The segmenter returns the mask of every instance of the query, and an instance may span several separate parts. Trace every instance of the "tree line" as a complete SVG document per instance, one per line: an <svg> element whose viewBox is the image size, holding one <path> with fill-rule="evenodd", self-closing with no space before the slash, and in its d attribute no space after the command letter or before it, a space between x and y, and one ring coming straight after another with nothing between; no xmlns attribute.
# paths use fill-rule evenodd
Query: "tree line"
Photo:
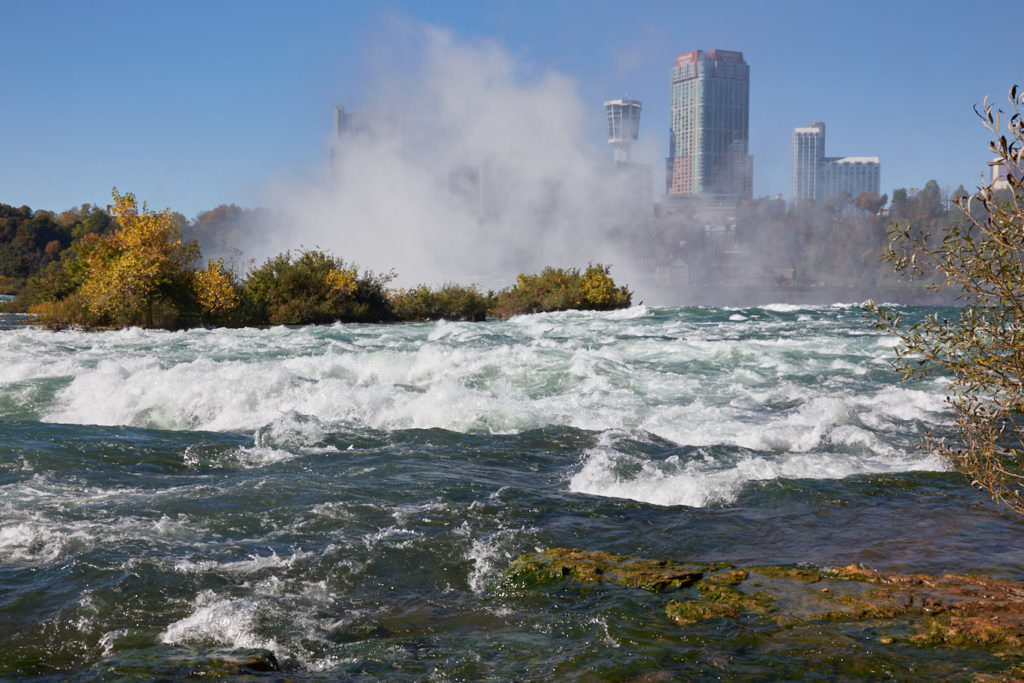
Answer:
<svg viewBox="0 0 1024 683"><path fill-rule="evenodd" d="M615 285L607 265L592 264L585 268L547 268L539 274L520 274L515 284L500 291L481 292L473 285L446 284L436 289L423 285L409 289L390 288L395 273L375 274L318 249L282 253L241 274L224 263L223 257L202 259L201 240L182 236L183 217L169 210L154 212L140 205L132 193L120 194L115 188L110 212L89 207L59 215L0 205L2 228L13 233L10 282L24 275L24 283L7 309L30 312L40 323L53 327L115 328L132 326L173 329L201 326L248 326L446 319L475 321L518 314L573 309L607 310L630 306L632 295L627 287ZM219 215L231 218L237 211L225 210L196 222L213 224Z"/></svg>
<svg viewBox="0 0 1024 683"><path fill-rule="evenodd" d="M854 198L846 192L819 203L811 200L787 204L782 198L750 200L738 203L734 211L709 211L698 202L669 205L667 211L642 225L629 243L636 259L655 268L672 263L687 264L690 285L740 284L853 286L868 291L875 285L896 283L896 276L882 258L888 241L887 228L891 222L909 224L915 234L941 233L960 216L955 200L968 195L962 186L951 193L943 191L936 180L930 180L920 189L896 188L890 196L864 193Z"/></svg>

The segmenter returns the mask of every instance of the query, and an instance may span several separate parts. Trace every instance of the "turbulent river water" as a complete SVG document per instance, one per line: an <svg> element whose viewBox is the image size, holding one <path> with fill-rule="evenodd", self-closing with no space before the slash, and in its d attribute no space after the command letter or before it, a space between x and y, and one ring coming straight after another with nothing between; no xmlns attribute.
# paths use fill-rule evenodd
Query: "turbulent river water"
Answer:
<svg viewBox="0 0 1024 683"><path fill-rule="evenodd" d="M677 560L843 565L854 562L889 571L972 571L1019 580L1024 572L1024 534L1018 521L994 506L919 445L925 432L952 435L943 378L903 383L889 365L895 339L875 331L859 306L778 306L744 309L638 307L611 313L571 312L518 317L505 322L360 325L230 330L79 332L16 327L0 332L0 677L10 679L181 678L214 654L265 648L293 679L530 679L668 677L829 678L835 665L801 661L798 646L763 641L720 621L683 629L670 623L641 590L565 586L539 591L501 589L495 581L519 553L560 546ZM930 654L902 651L890 665L927 677ZM848 642L848 654L870 649L869 643ZM911 320L927 310L904 309Z"/></svg>

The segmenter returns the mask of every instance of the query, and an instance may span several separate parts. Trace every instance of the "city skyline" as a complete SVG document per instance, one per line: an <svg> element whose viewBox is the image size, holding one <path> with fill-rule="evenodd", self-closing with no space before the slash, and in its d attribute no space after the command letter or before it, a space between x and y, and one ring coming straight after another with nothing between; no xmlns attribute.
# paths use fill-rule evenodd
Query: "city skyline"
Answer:
<svg viewBox="0 0 1024 683"><path fill-rule="evenodd" d="M380 73L399 74L419 58L409 26L432 25L488 55L500 50L511 58L509 78L529 82L557 75L587 109L579 124L592 146L606 154L602 102L617 97L641 100L647 113L633 159L654 165L659 184L667 151L670 95L665 85L665 64L677 54L699 46L741 50L751 67L749 153L756 162L753 196L789 195L791 183L791 130L807 120L828 120L836 151L870 150L884 158L880 190L922 187L932 177L943 187L975 187L988 172L987 134L971 109L986 97L999 104L1020 72L1019 51L1007 40L992 39L990 18L959 2L867 2L848 8L808 2L764 3L738 1L726 7L689 8L668 2L639 3L624 15L615 2L594 2L582 18L573 2L498 4L468 7L456 2L387 1L368 8L309 2L285 11L271 2L250 2L243 7L183 2L172 6L119 2L89 8L72 2L32 3L13 0L4 5L8 37L0 48L0 70L11 94L0 114L0 200L58 211L84 202L107 203L111 184L135 192L156 207L170 206L188 215L224 203L260 206L270 186L310 178L325 164L324 142L331 132L323 114L338 102L361 109ZM1000 8L1000 20L1014 25L1024 18L1024 5Z"/></svg>

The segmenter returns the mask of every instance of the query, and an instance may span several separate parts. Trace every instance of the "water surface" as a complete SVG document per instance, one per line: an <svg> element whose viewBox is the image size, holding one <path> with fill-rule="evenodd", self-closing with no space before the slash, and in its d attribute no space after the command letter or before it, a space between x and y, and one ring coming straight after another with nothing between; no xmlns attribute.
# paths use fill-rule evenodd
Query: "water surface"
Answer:
<svg viewBox="0 0 1024 683"><path fill-rule="evenodd" d="M562 586L517 592L493 583L518 553L561 545L676 560L843 565L856 562L887 571L969 571L1024 579L1024 534L1018 520L994 506L918 445L926 431L952 436L942 377L903 384L889 366L895 338L874 331L858 306L775 306L747 309L683 308L523 316L506 322L361 325L231 330L80 332L17 328L0 333L0 646L0 678L183 677L212 652L270 649L291 678L304 679L525 679L664 675L681 678L831 678L908 671L953 678L999 667L991 655L886 649L855 635L817 643L765 639L721 620L682 629L666 621L660 596L613 587Z"/></svg>

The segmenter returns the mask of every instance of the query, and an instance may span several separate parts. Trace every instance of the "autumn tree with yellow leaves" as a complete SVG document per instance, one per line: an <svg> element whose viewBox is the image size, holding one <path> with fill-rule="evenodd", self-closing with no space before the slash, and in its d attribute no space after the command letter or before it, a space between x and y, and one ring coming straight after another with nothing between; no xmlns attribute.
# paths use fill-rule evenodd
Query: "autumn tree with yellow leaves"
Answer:
<svg viewBox="0 0 1024 683"><path fill-rule="evenodd" d="M120 194L115 187L110 213L119 228L107 235L87 234L80 238L62 255L59 263L41 273L30 289L37 298L29 309L45 324L56 326L117 327L133 326L171 328L192 324L197 311L191 266L199 256L199 244L181 238L175 218L170 210L155 212L139 205L133 193Z"/></svg>
<svg viewBox="0 0 1024 683"><path fill-rule="evenodd" d="M173 327L188 306L191 295L191 278L189 268L200 255L197 242L182 240L170 209L154 212L139 206L133 193L119 194L115 188L113 192L114 203L111 212L121 227L88 254L85 277L79 292L94 323L120 326Z"/></svg>
<svg viewBox="0 0 1024 683"><path fill-rule="evenodd" d="M238 310L241 299L241 289L232 271L224 266L223 259L209 259L206 268L193 274L193 286L196 299L201 310L205 317L221 320L227 319Z"/></svg>

